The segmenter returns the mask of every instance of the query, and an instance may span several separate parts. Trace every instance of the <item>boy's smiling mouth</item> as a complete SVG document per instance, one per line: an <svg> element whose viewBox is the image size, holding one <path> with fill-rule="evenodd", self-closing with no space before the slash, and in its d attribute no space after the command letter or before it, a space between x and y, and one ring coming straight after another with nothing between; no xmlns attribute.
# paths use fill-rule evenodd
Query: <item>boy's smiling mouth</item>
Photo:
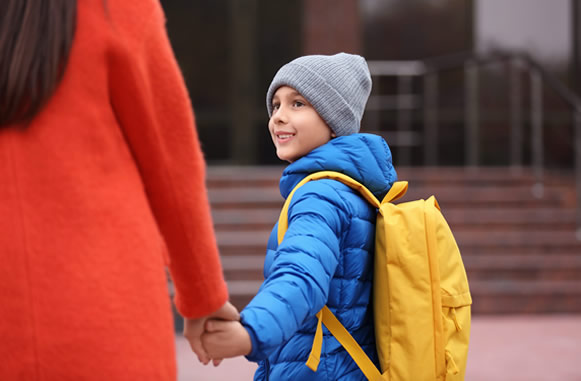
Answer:
<svg viewBox="0 0 581 381"><path fill-rule="evenodd" d="M284 142L289 140L295 136L295 134L291 133L283 132L285 133L276 133L277 140L280 142Z"/></svg>

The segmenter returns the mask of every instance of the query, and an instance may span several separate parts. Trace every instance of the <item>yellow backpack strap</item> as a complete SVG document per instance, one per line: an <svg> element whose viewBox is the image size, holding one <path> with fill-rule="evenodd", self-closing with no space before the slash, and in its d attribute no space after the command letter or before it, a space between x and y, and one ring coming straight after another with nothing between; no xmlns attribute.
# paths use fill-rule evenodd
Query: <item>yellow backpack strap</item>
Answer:
<svg viewBox="0 0 581 381"><path fill-rule="evenodd" d="M383 380L379 371L363 350L330 310L326 305L317 314L318 321L311 351L306 364L311 370L316 371L320 361L320 356L322 348L323 334L322 323L326 326L333 335L342 345L354 360L366 377L370 380ZM371 204L377 208L381 205L378 200L365 186L348 176L338 172L328 171L320 171L312 174L306 177L295 186L285 201L279 217L277 234L278 244L281 244L288 227L288 210L292 197L297 189L309 181L321 179L331 179L339 181L357 191ZM397 198L404 194L407 188L407 182L404 183L403 194L397 196Z"/></svg>
<svg viewBox="0 0 581 381"><path fill-rule="evenodd" d="M314 338L311 351L307 360L306 364L312 371L316 372L320 361L320 356L322 348L323 335L322 324L323 313L323 309L328 307L324 306L316 315L318 320L317 327Z"/></svg>
<svg viewBox="0 0 581 381"><path fill-rule="evenodd" d="M321 321L331 333L342 345L357 364L368 380L380 381L384 379L375 365L355 340L334 315L326 305L317 315L319 319L311 352L308 360L306 364L311 370L316 371L320 360L320 355L323 339Z"/></svg>
<svg viewBox="0 0 581 381"><path fill-rule="evenodd" d="M357 191L371 204L378 208L380 204L378 200L365 186L348 176L339 172L329 171L322 171L320 172L312 173L297 184L285 201L279 217L277 234L278 244L281 243L288 227L288 210L292 198L296 190L309 181L323 179L331 179L339 181ZM407 188L407 182L406 184L406 190Z"/></svg>
<svg viewBox="0 0 581 381"><path fill-rule="evenodd" d="M391 202L395 201L404 196L407 191L408 187L408 182L406 181L398 181L393 184L391 188L382 201L382 204L387 202Z"/></svg>

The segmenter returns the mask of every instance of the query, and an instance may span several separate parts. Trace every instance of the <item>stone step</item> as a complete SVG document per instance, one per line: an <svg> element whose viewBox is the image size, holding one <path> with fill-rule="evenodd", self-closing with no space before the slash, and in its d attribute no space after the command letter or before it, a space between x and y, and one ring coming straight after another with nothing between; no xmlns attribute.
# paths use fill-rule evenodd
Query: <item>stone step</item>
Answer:
<svg viewBox="0 0 581 381"><path fill-rule="evenodd" d="M501 282L484 280L470 281L470 290L473 301L472 310L473 314L507 313L555 313L560 312L581 313L581 280L560 280L542 281L520 280L508 280ZM258 280L246 280L242 281L228 281L231 301L240 309L244 307L257 292L262 282Z"/></svg>
<svg viewBox="0 0 581 381"><path fill-rule="evenodd" d="M559 230L566 229L573 232L575 228L576 217L575 210L552 207L536 207L532 208L518 207L512 208L450 208L443 210L443 214L453 231L466 230L477 228L486 230L491 228L496 229L526 230L536 228L555 230Z"/></svg>
<svg viewBox="0 0 581 381"><path fill-rule="evenodd" d="M283 166L208 166L206 174L206 182L208 188L230 187L234 185L269 185L278 188L278 183L281 175L285 167Z"/></svg>
<svg viewBox="0 0 581 381"><path fill-rule="evenodd" d="M579 280L581 273L581 255L572 254L568 255L555 254L550 256L546 255L514 255L500 256L496 255L480 256L463 256L463 261L470 281L488 280L501 282L507 280Z"/></svg>
<svg viewBox="0 0 581 381"><path fill-rule="evenodd" d="M469 256L463 258L467 272L474 303L473 313L512 313L535 312L581 312L581 255L575 254L564 255L496 256ZM263 280L262 269L264 256L223 256L222 261L232 300L239 308L243 308L257 292Z"/></svg>
<svg viewBox="0 0 581 381"><path fill-rule="evenodd" d="M417 199L426 199L434 195L444 210L447 208L460 205L468 207L480 207L487 205L510 207L536 206L543 207L566 205L570 202L570 197L564 190L557 188L546 188L542 197L538 198L533 195L529 187L525 186L485 187L471 186L458 187L438 186L410 189L400 202L409 201ZM229 208L258 208L281 207L284 201L277 188L255 186L224 188L209 189L208 193L212 207L220 209Z"/></svg>
<svg viewBox="0 0 581 381"><path fill-rule="evenodd" d="M506 280L516 279L521 280L578 280L581 273L581 255L572 254L558 255L514 255L500 256L496 255L480 256L464 256L463 261L470 281L487 280L502 282ZM263 269L264 256L254 255L234 255L232 256L222 256L222 260L225 277L229 280L263 280L262 268Z"/></svg>
<svg viewBox="0 0 581 381"><path fill-rule="evenodd" d="M470 275L470 279L505 279L506 275L513 276L519 273L523 274L518 278L545 279L561 279L568 278L577 279L581 271L581 255L575 254L557 254L553 255L514 255L500 256L496 255L480 256L463 256L464 265ZM264 259L264 255L232 255L230 256L222 256L223 269L227 275L237 276L238 272L245 272L252 275L251 280L262 279L262 271ZM570 274L560 278L559 274Z"/></svg>
<svg viewBox="0 0 581 381"><path fill-rule="evenodd" d="M507 209L508 211L537 209L557 210L557 209L574 211L574 192L556 189L546 189L543 198L535 198L527 187L507 187L503 189L495 189L466 187L464 188L450 188L409 191L398 203L420 199L426 199L434 194L445 215L451 210L457 209L472 210L478 210L487 209L491 210L502 209ZM280 210L284 201L280 195L278 190L273 188L248 187L244 188L229 188L210 190L209 195L211 206L213 211L242 210L267 210L271 209Z"/></svg>
<svg viewBox="0 0 581 381"><path fill-rule="evenodd" d="M397 167L398 179L413 182L432 183L454 183L458 184L471 183L476 183L482 185L493 183L501 185L506 184L528 183L533 184L539 180L534 174L532 169L528 167L519 168L501 167ZM566 170L551 169L543 172L541 179L545 184L571 184L574 180L570 171Z"/></svg>
<svg viewBox="0 0 581 381"><path fill-rule="evenodd" d="M581 313L581 280L553 280L547 281L515 280L495 281L479 280L470 282L470 289L473 300L472 313L477 314L493 314L503 313L507 314L538 313Z"/></svg>
<svg viewBox="0 0 581 381"><path fill-rule="evenodd" d="M514 231L496 230L489 229L485 231L469 232L461 231L453 232L460 248L477 246L484 247L496 247L500 246L513 248L518 247L530 248L533 247L570 247L579 248L579 253L581 253L581 243L576 238L574 231L567 231L543 229L531 229Z"/></svg>
<svg viewBox="0 0 581 381"><path fill-rule="evenodd" d="M457 208L447 208L443 213L453 231L495 228L497 229L510 230L524 229L537 227L541 228L547 227L553 230L575 230L575 210L556 208L485 208L481 207L468 209L455 207ZM219 230L265 230L271 228L279 217L280 207L254 209L235 208L227 209L214 209L212 212L215 228Z"/></svg>
<svg viewBox="0 0 581 381"><path fill-rule="evenodd" d="M549 249L555 251L560 249L581 252L581 243L577 240L573 231L552 230L537 230L529 229L525 231L510 231L489 229L485 231L455 231L454 235L459 247L464 255L470 255L474 248L479 248L478 252L493 251L500 248L504 250L511 249L518 249L517 253L524 250ZM219 245L222 253L226 254L223 250L230 252L234 249L239 249L245 253L251 252L258 249L261 253L265 251L267 240L270 234L270 229L262 230L242 230L228 231L222 230L216 232Z"/></svg>
<svg viewBox="0 0 581 381"><path fill-rule="evenodd" d="M494 185L534 184L538 181L531 169L526 167L513 169L505 167L480 167L476 168L466 167L397 167L398 179L408 181L412 184L464 184L469 183L481 185ZM281 166L209 166L207 170L207 184L209 188L229 187L235 185L254 185L258 184L277 187L279 179L285 167ZM542 179L545 184L564 184L569 185L575 183L570 171L552 169L544 171Z"/></svg>
<svg viewBox="0 0 581 381"><path fill-rule="evenodd" d="M223 269L225 277L228 281L238 281L251 280L249 281L263 280L263 273L264 255L232 255L228 256L222 255L221 257Z"/></svg>

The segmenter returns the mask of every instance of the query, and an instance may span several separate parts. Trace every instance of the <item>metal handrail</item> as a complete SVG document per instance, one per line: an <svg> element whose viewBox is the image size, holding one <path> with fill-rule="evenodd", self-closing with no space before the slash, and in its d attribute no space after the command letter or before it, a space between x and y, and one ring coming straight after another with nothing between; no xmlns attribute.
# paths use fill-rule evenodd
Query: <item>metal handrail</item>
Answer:
<svg viewBox="0 0 581 381"><path fill-rule="evenodd" d="M533 174L537 180L532 193L539 198L543 196L543 166L544 158L542 130L543 122L543 88L546 84L572 109L574 125L574 145L575 159L574 168L576 184L576 199L577 203L576 232L577 239L581 240L581 98L568 88L553 74L546 70L527 54L520 52L502 52L498 51L491 54L483 55L467 52L431 58L421 61L368 61L372 76L392 76L398 78L398 88L409 88L409 82L405 81L412 77L423 77L424 83L424 148L426 164L437 165L438 147L432 143L438 140L438 110L437 106L438 86L438 76L441 72L463 68L465 73L465 90L469 106L465 108L466 148L465 162L471 166L477 166L479 157L478 142L479 131L478 114L478 68L485 65L508 61L511 66L510 96L511 112L511 166L518 168L522 166L522 138L521 89L519 75L521 69L526 69L530 75L531 85L531 142ZM409 117L398 117L398 132L408 132L410 125ZM398 90L395 105L403 104L403 95L409 98L410 94L401 95ZM406 147L403 158L409 162L409 152ZM378 105L376 96L371 96L371 103Z"/></svg>

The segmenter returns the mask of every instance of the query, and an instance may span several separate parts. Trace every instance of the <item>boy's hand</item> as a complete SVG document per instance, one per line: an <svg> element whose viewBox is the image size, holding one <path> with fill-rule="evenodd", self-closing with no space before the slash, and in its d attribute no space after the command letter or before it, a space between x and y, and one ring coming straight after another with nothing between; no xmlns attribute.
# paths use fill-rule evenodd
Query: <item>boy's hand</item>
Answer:
<svg viewBox="0 0 581 381"><path fill-rule="evenodd" d="M251 339L247 331L239 321L231 321L215 320L214 319L206 321L206 331L202 336L203 347L210 358L215 359L219 359L228 358L246 355L250 353L252 349Z"/></svg>
<svg viewBox="0 0 581 381"><path fill-rule="evenodd" d="M209 318L213 318L229 320L239 320L240 317L238 312L234 306L227 301L222 307L210 315L196 319L192 319L184 318L184 326L183 335L189 342L192 349L197 356L200 362L201 362L205 365L209 363L211 358L207 354L202 345L201 337L204 331L204 326ZM220 361L214 361L214 365L218 365Z"/></svg>

